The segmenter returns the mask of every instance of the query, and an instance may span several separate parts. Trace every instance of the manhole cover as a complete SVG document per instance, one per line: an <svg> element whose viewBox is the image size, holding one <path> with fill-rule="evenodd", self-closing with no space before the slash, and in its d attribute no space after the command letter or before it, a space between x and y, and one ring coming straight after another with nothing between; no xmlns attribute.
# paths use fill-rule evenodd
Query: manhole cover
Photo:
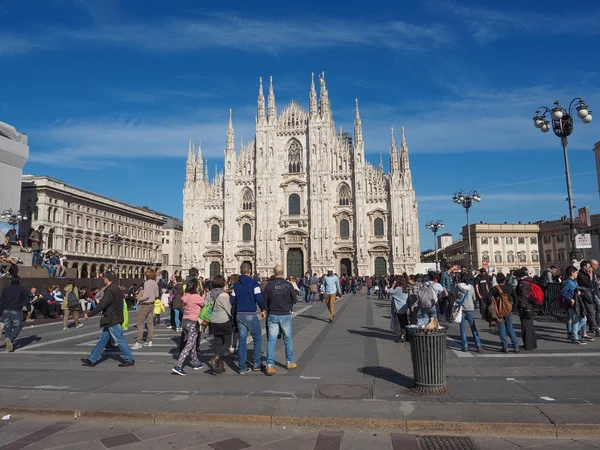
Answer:
<svg viewBox="0 0 600 450"><path fill-rule="evenodd" d="M421 450L477 450L477 448L471 440L471 439L467 437L445 436L421 436L420 438Z"/></svg>
<svg viewBox="0 0 600 450"><path fill-rule="evenodd" d="M323 385L319 385L315 391L314 398L327 399L373 399L373 385L347 384L325 384Z"/></svg>

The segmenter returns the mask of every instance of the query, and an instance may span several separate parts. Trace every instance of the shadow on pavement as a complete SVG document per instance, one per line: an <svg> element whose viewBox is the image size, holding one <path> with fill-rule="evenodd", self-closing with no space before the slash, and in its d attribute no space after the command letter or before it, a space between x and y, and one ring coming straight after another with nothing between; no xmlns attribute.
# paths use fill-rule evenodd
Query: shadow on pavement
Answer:
<svg viewBox="0 0 600 450"><path fill-rule="evenodd" d="M384 380L398 385L409 389L414 386L414 382L413 378L409 377L390 368L385 367L373 366L368 366L357 369L357 371L365 375L370 376Z"/></svg>
<svg viewBox="0 0 600 450"><path fill-rule="evenodd" d="M389 340L395 340L397 336L396 334L388 330L372 327L361 327L364 329L369 331L353 330L348 330L349 334L354 334L366 337L374 337L378 339Z"/></svg>

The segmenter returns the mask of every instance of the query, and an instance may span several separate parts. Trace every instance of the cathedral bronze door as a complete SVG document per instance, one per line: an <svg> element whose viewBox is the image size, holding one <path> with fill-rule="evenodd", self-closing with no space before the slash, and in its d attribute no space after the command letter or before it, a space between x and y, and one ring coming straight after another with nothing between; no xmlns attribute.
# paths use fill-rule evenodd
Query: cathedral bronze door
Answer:
<svg viewBox="0 0 600 450"><path fill-rule="evenodd" d="M303 259L303 253L301 249L297 248L288 249L287 256L287 276L293 276L297 279L301 278L304 274Z"/></svg>
<svg viewBox="0 0 600 450"><path fill-rule="evenodd" d="M377 257L375 260L375 275L379 276L383 275L387 275L387 263L384 257Z"/></svg>
<svg viewBox="0 0 600 450"><path fill-rule="evenodd" d="M351 260L347 258L345 258L341 260L340 274L341 276L346 275L351 275L352 273L352 267Z"/></svg>

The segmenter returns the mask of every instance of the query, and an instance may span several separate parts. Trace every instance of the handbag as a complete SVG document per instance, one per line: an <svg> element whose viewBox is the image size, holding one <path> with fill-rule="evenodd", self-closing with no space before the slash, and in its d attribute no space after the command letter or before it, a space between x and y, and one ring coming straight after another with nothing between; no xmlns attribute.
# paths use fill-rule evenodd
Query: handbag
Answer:
<svg viewBox="0 0 600 450"><path fill-rule="evenodd" d="M461 300L458 304L456 302L453 306L452 313L452 322L455 323L461 323L462 321L463 315L462 308L465 300L468 294L469 290L466 290Z"/></svg>

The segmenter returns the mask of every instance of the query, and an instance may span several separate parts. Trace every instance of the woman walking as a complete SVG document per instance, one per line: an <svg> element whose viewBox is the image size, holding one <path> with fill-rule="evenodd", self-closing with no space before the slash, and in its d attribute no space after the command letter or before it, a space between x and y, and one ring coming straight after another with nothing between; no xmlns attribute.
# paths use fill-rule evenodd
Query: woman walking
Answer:
<svg viewBox="0 0 600 450"><path fill-rule="evenodd" d="M212 319L209 325L209 333L213 335L215 354L207 363L213 372L218 375L225 372L223 357L231 345L233 329L232 319L231 304L229 294L225 289L225 278L221 275L217 275L212 280L212 289L208 295L208 301L212 302L213 306L212 313Z"/></svg>
<svg viewBox="0 0 600 450"><path fill-rule="evenodd" d="M394 286L389 291L389 293L392 297L392 317L399 325L399 335L395 341L396 342L405 342L406 338L406 329L409 324L409 319L408 315L409 310L408 299L408 294L406 286L406 282L404 278L400 276L397 276L394 282Z"/></svg>
<svg viewBox="0 0 600 450"><path fill-rule="evenodd" d="M527 268L525 267L515 271L515 276L518 280L516 292L519 302L519 314L521 325L521 334L523 342L522 348L526 350L532 350L537 348L537 342L532 312L533 310L533 306L529 299L529 296L531 292L531 284L534 281L529 277Z"/></svg>
<svg viewBox="0 0 600 450"><path fill-rule="evenodd" d="M482 353L483 351L474 316L476 295L475 294L475 290L471 283L473 278L466 271L460 274L459 282L456 287L455 302L462 302L462 320L460 324L460 330L462 346L462 352L469 352L466 331L466 324L469 323L470 327L477 350L478 353Z"/></svg>
<svg viewBox="0 0 600 450"><path fill-rule="evenodd" d="M143 291L138 300L138 304L140 307L137 318L137 332L136 343L130 348L133 350L137 350L143 347L143 342L144 322L146 323L147 329L147 333L146 346L152 347L154 324L154 307L155 301L159 296L159 289L156 280L156 272L149 268L145 273L146 280L143 287Z"/></svg>
<svg viewBox="0 0 600 450"><path fill-rule="evenodd" d="M181 352L176 365L172 370L173 373L182 376L186 375L183 368L189 354L194 371L199 370L203 367L198 358L196 344L199 331L198 320L201 308L205 305L205 296L198 293L199 283L197 279L190 279L186 286L186 293L182 298L182 302L184 307L183 326L183 330L186 336L186 344Z"/></svg>

